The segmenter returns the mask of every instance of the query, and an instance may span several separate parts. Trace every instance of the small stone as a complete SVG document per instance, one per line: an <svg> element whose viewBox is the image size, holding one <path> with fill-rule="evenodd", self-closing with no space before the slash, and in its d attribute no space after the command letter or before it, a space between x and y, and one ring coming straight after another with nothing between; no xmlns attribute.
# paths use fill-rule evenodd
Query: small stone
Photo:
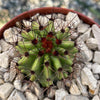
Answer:
<svg viewBox="0 0 100 100"><path fill-rule="evenodd" d="M58 7L60 4L60 2L58 1L54 1L53 4L54 7Z"/></svg>
<svg viewBox="0 0 100 100"><path fill-rule="evenodd" d="M86 45L87 45L89 49L93 49L94 50L98 47L97 40L94 38L90 38L86 41Z"/></svg>
<svg viewBox="0 0 100 100"><path fill-rule="evenodd" d="M51 87L48 93L48 97L51 98L53 98L55 94L56 90L56 88L55 87Z"/></svg>
<svg viewBox="0 0 100 100"><path fill-rule="evenodd" d="M94 90L89 89L89 93L92 95L97 95L99 91L99 88L100 84L98 82L96 89Z"/></svg>
<svg viewBox="0 0 100 100"><path fill-rule="evenodd" d="M72 40L74 40L78 37L78 33L76 32L71 32L71 36L70 36Z"/></svg>
<svg viewBox="0 0 100 100"><path fill-rule="evenodd" d="M52 99L46 98L42 99L45 100L50 100Z"/></svg>
<svg viewBox="0 0 100 100"><path fill-rule="evenodd" d="M7 82L9 81L9 76L10 76L9 72L5 72L7 73L4 73L4 81Z"/></svg>
<svg viewBox="0 0 100 100"><path fill-rule="evenodd" d="M26 99L23 93L19 91L16 91L15 98L17 98L19 100L26 100Z"/></svg>
<svg viewBox="0 0 100 100"><path fill-rule="evenodd" d="M75 79L80 76L81 70L81 69L83 66L83 64L81 63L74 63L73 70L74 71L73 74L73 78L75 78Z"/></svg>
<svg viewBox="0 0 100 100"><path fill-rule="evenodd" d="M15 90L14 90L7 100L22 100L26 100L26 99L23 93L19 91ZM18 99L16 99L16 98L17 98Z"/></svg>
<svg viewBox="0 0 100 100"><path fill-rule="evenodd" d="M100 51L100 28L95 24L93 25L92 26L92 32L96 40L97 40L98 48Z"/></svg>
<svg viewBox="0 0 100 100"><path fill-rule="evenodd" d="M6 68L0 67L0 72L4 72L3 73L8 71L8 69Z"/></svg>
<svg viewBox="0 0 100 100"><path fill-rule="evenodd" d="M37 21L39 14L38 12L37 14L31 17L30 21L34 21L33 20Z"/></svg>
<svg viewBox="0 0 100 100"><path fill-rule="evenodd" d="M76 59L75 57L76 61L82 62L86 63L84 62L87 62L87 59L79 52L80 53L76 53ZM76 74L77 74L77 73L76 72Z"/></svg>
<svg viewBox="0 0 100 100"><path fill-rule="evenodd" d="M69 6L70 1L68 0L63 0L64 2L64 6L63 4L61 5L66 7L64 8L68 8Z"/></svg>
<svg viewBox="0 0 100 100"><path fill-rule="evenodd" d="M54 20L54 24L55 30L56 32L61 30L61 29L66 27L67 23L67 22L61 19L56 19Z"/></svg>
<svg viewBox="0 0 100 100"><path fill-rule="evenodd" d="M95 51L94 55L94 59L93 60L95 63L99 63L100 65L100 51Z"/></svg>
<svg viewBox="0 0 100 100"><path fill-rule="evenodd" d="M19 90L23 89L20 87L22 87L21 80L15 80L14 83L14 87Z"/></svg>
<svg viewBox="0 0 100 100"><path fill-rule="evenodd" d="M38 18L40 25L45 26L48 24L49 19L45 16L39 16Z"/></svg>
<svg viewBox="0 0 100 100"><path fill-rule="evenodd" d="M93 76L98 80L99 80L99 75L97 74Z"/></svg>
<svg viewBox="0 0 100 100"><path fill-rule="evenodd" d="M70 80L66 80L65 85L68 87L72 86L71 85L71 81Z"/></svg>
<svg viewBox="0 0 100 100"><path fill-rule="evenodd" d="M79 46L81 55L82 55L85 62L90 61L92 60L93 56L93 52L89 49L88 48L85 43L81 41L79 45L77 46Z"/></svg>
<svg viewBox="0 0 100 100"><path fill-rule="evenodd" d="M24 79L24 75L21 73L20 73L16 76L16 80L18 80L22 81Z"/></svg>
<svg viewBox="0 0 100 100"><path fill-rule="evenodd" d="M88 94L86 86L83 86L81 82L80 78L77 78L76 81L79 88L83 96L88 96Z"/></svg>
<svg viewBox="0 0 100 100"><path fill-rule="evenodd" d="M10 47L8 51L6 51L8 56L11 58L13 58L19 56L19 55L15 48L13 47L11 47L11 49Z"/></svg>
<svg viewBox="0 0 100 100"><path fill-rule="evenodd" d="M48 7L52 7L53 5L53 4L52 0L48 0L45 5Z"/></svg>
<svg viewBox="0 0 100 100"><path fill-rule="evenodd" d="M96 63L95 62L92 66L92 70L94 74L99 74L100 72L100 65Z"/></svg>
<svg viewBox="0 0 100 100"><path fill-rule="evenodd" d="M92 63L88 62L85 62L86 65L85 66L91 70L92 68Z"/></svg>
<svg viewBox="0 0 100 100"><path fill-rule="evenodd" d="M70 88L70 93L74 95L80 95L81 93L79 89L78 88L78 87L74 81L73 81Z"/></svg>
<svg viewBox="0 0 100 100"><path fill-rule="evenodd" d="M11 94L7 100L26 100L26 99L22 92L18 91L15 89Z"/></svg>
<svg viewBox="0 0 100 100"><path fill-rule="evenodd" d="M17 63L20 59L20 57L14 57L12 61L12 62Z"/></svg>
<svg viewBox="0 0 100 100"><path fill-rule="evenodd" d="M65 96L63 100L89 100L87 97L83 96L76 96L72 95L69 95Z"/></svg>
<svg viewBox="0 0 100 100"><path fill-rule="evenodd" d="M3 52L8 50L8 49L12 47L13 46L7 43L7 42L2 39L1 38L0 43L1 49Z"/></svg>
<svg viewBox="0 0 100 100"><path fill-rule="evenodd" d="M95 95L92 100L100 100L98 95Z"/></svg>
<svg viewBox="0 0 100 100"><path fill-rule="evenodd" d="M3 85L0 85L0 96L2 99L6 99L10 94L13 90L14 88L14 86L12 84L8 83L4 83Z"/></svg>
<svg viewBox="0 0 100 100"><path fill-rule="evenodd" d="M4 83L4 80L0 78L0 85Z"/></svg>
<svg viewBox="0 0 100 100"><path fill-rule="evenodd" d="M16 23L16 27L21 28L22 26L22 22L18 21Z"/></svg>
<svg viewBox="0 0 100 100"><path fill-rule="evenodd" d="M51 16L51 14L47 14L46 17L49 19L51 19L52 14Z"/></svg>
<svg viewBox="0 0 100 100"><path fill-rule="evenodd" d="M91 32L91 28L89 28L85 33L79 36L77 40L78 42L83 41L85 42L88 38L89 39Z"/></svg>
<svg viewBox="0 0 100 100"><path fill-rule="evenodd" d="M43 91L40 87L38 83L34 82L33 87L34 85L33 89L34 88L35 93L39 99L42 99L43 97Z"/></svg>
<svg viewBox="0 0 100 100"><path fill-rule="evenodd" d="M16 42L20 40L21 40L21 36L18 36L21 34L18 34L20 30L21 29L19 29L15 27L11 28L10 28L4 31L3 35L6 42L12 42L10 43Z"/></svg>
<svg viewBox="0 0 100 100"><path fill-rule="evenodd" d="M14 100L16 98L14 96L16 92L16 89L14 89L10 95L7 100Z"/></svg>
<svg viewBox="0 0 100 100"><path fill-rule="evenodd" d="M84 33L88 30L90 26L88 24L80 23L78 26L77 31L78 29L78 33Z"/></svg>
<svg viewBox="0 0 100 100"><path fill-rule="evenodd" d="M23 92L27 90L29 87L30 86L26 83L24 83L21 91Z"/></svg>
<svg viewBox="0 0 100 100"><path fill-rule="evenodd" d="M70 23L70 26L75 28L80 24L80 20L77 14L75 13L70 12L66 15L66 19L67 23Z"/></svg>
<svg viewBox="0 0 100 100"><path fill-rule="evenodd" d="M30 6L34 4L36 5L34 6L39 5L40 2L37 0L29 0Z"/></svg>
<svg viewBox="0 0 100 100"><path fill-rule="evenodd" d="M68 95L67 91L66 91L63 89L58 89L57 91L56 89L55 96L55 100L63 100L63 98L67 95Z"/></svg>
<svg viewBox="0 0 100 100"><path fill-rule="evenodd" d="M53 19L57 19L58 17L59 16L55 13L54 13L51 15Z"/></svg>
<svg viewBox="0 0 100 100"><path fill-rule="evenodd" d="M23 20L23 23L26 28L31 28L31 22L26 20Z"/></svg>
<svg viewBox="0 0 100 100"><path fill-rule="evenodd" d="M65 88L64 82L62 81L58 81L57 84L58 89L63 88Z"/></svg>
<svg viewBox="0 0 100 100"><path fill-rule="evenodd" d="M65 15L59 13L57 17L59 19L63 19L64 21Z"/></svg>
<svg viewBox="0 0 100 100"><path fill-rule="evenodd" d="M7 68L9 65L9 55L8 57L7 52L4 52L0 54L0 67Z"/></svg>
<svg viewBox="0 0 100 100"><path fill-rule="evenodd" d="M15 66L16 68L16 63L12 61L10 65L10 70L9 81L12 82L13 81L15 77L17 72L16 73L16 69Z"/></svg>
<svg viewBox="0 0 100 100"><path fill-rule="evenodd" d="M24 93L26 94L26 99L29 100L38 100L37 95L36 97L33 93L29 92Z"/></svg>
<svg viewBox="0 0 100 100"><path fill-rule="evenodd" d="M90 69L86 67L84 67L81 72L81 77L83 86L84 85L88 85L91 90L95 90L97 86L97 81L94 77Z"/></svg>

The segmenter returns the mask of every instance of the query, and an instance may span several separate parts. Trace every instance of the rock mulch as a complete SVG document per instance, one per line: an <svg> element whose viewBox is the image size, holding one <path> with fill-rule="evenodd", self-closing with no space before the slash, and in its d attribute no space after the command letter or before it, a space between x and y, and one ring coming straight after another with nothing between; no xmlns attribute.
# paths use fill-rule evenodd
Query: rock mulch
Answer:
<svg viewBox="0 0 100 100"><path fill-rule="evenodd" d="M17 35L13 34L11 28L5 30L4 35L4 39L3 37L0 41L0 100L53 100L55 97L55 100L100 100L100 41L100 29L97 25L93 25L91 26L87 24L82 22L82 20L77 16L79 15L70 12L66 15L58 14L54 14L54 18L56 16L59 20L55 22L62 21L63 18L66 19L62 24L64 24L57 28L56 29L56 31L60 30L66 24L72 20L75 15L76 17L70 24L71 30L72 28L71 35L71 39L77 41L77 46L80 50L80 52L76 54L76 59L85 63L76 63L75 65L75 69L74 78L71 79L73 80L67 80L63 83L62 81L58 81L57 84L57 85L50 87L51 88L46 91L49 93L44 94L43 89L38 83L34 82L32 83L30 87L29 88L30 83L24 82L23 81L23 74L18 74L18 70L16 68L16 62L18 61L18 57L16 57L16 54L14 48L12 51L12 45L11 45L6 42L16 42L16 36ZM30 27L30 21L28 21L24 20L24 26L26 27ZM40 22L46 24L47 20L48 21L45 16L41 17L44 21L45 18L45 22L42 21ZM15 27L12 29L17 32L14 33L18 34L18 32L16 31L16 27ZM36 16L34 17L33 15L32 19L36 18ZM59 17L61 18L62 16L62 19L59 19ZM51 16L49 15L48 15L49 17ZM11 38L14 37L13 39ZM56 27L56 23L55 26Z"/></svg>

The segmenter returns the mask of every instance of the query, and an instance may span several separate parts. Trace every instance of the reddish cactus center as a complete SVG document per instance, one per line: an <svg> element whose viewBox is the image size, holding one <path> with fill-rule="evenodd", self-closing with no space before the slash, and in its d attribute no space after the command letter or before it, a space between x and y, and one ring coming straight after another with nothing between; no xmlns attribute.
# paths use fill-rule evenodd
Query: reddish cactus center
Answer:
<svg viewBox="0 0 100 100"><path fill-rule="evenodd" d="M47 39L47 37L46 39L45 37L41 39L43 49L44 48L46 52L46 53L50 53L53 47L53 45L52 41Z"/></svg>

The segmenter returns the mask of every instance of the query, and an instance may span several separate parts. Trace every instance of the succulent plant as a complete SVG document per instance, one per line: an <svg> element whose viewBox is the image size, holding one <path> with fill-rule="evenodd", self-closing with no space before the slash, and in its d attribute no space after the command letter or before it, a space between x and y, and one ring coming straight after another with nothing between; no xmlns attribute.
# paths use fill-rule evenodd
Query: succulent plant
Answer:
<svg viewBox="0 0 100 100"><path fill-rule="evenodd" d="M26 31L25 30L21 32L21 36L24 38L22 40L17 42L16 44L16 48L22 56L18 62L17 66L19 70L23 73L28 76L29 80L33 81L37 81L44 87L48 87L54 83L52 82L59 80L67 78L69 74L73 71L73 69L72 67L75 54L79 51L78 50L75 46L75 45L74 41L70 41L69 36L70 38L70 27L63 28L59 31L55 31L54 25L54 21L52 19L48 21L46 26L44 26L40 25L37 21L32 21L31 27L32 28Z"/></svg>

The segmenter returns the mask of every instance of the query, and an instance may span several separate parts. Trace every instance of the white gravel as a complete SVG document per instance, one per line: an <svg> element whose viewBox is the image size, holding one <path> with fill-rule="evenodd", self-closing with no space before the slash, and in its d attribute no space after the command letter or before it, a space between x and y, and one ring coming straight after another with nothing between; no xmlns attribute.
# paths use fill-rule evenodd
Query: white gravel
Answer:
<svg viewBox="0 0 100 100"><path fill-rule="evenodd" d="M100 100L100 74L100 29L97 25L93 25L91 26L85 23L83 23L81 19L79 19L78 15L74 13L70 12L66 15L60 14L53 14L52 17L57 19L54 22L54 26L56 30L57 31L58 31L67 26L71 26L71 35L72 33L71 39L77 41L77 46L80 50L80 53L76 54L78 55L76 59L78 62L75 67L75 71L73 75L72 80L59 81L57 82L57 86L53 86L48 90L46 91L47 95L43 94L44 90L37 82L34 82L31 86L27 83L23 83L23 74L20 74L16 69L16 63L11 61L13 57L13 59L15 58L16 59L18 55L18 53L16 53L15 49L12 49L12 45L8 44L7 42L8 42L12 43L17 41L17 37L20 40L20 36L18 37L18 32L20 29L15 27L5 30L4 35L3 33L4 39L2 38L0 41L0 99L9 100L52 100L55 96L55 100L89 100L89 96L90 97L94 100ZM48 21L48 18L52 18L51 17L50 13L47 17L41 15L39 18L41 25L46 26ZM23 20L24 27L30 28L31 26L31 22L27 20ZM35 14L37 15L32 17L31 18L30 20L34 19L36 20L39 14ZM51 0L45 3L52 5L50 4ZM17 58L16 62L18 61L18 59ZM71 23L68 22L72 21L71 22ZM59 27L56 26L60 25L59 26ZM76 75L76 78L74 77ZM74 19L73 21L71 20ZM74 80L73 77L75 78Z"/></svg>
<svg viewBox="0 0 100 100"><path fill-rule="evenodd" d="M0 85L0 97L4 99L6 99L11 93L14 88L15 87L11 84L9 83L5 83L2 85Z"/></svg>

